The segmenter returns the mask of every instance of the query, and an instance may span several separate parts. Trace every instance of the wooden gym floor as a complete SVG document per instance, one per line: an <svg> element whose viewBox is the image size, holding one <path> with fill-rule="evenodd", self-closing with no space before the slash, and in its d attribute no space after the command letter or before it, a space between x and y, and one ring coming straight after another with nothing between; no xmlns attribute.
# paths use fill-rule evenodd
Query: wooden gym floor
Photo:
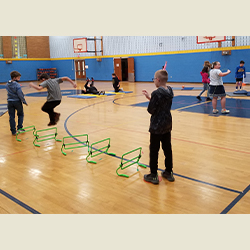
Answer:
<svg viewBox="0 0 250 250"><path fill-rule="evenodd" d="M156 88L153 83L135 83L121 82L123 89L132 93L104 96L91 99L80 99L63 96L62 102L55 110L61 113L60 120L57 125L57 138L62 140L65 136L88 134L90 144L110 137L110 147L108 152L116 153L116 157L104 153L93 158L98 164L86 163L87 148L79 148L71 150L65 150L66 156L61 153L62 142L57 142L52 139L40 143L40 148L33 145L34 136L31 131L19 135L21 142L16 141L9 129L9 117L7 112L0 117L1 124L0 163L0 214L29 214L33 213L50 214L218 214L222 213L235 214L250 214L250 175L249 158L250 154L249 143L250 139L249 106L250 97L227 97L227 107L233 111L230 115L212 115L211 101L206 104L204 94L202 102L198 102L195 97L200 93L200 89L185 91L181 90L182 83L169 83L174 89L172 145L173 151L175 182L171 183L163 179L158 186L143 181L143 175L149 173L149 168L144 168L133 165L118 172L129 175L129 178L118 176L115 171L120 166L122 154L142 146L142 156L139 162L148 166L149 162L149 134L148 130L150 117L147 111L147 99L141 94L143 88L151 92ZM28 87L28 82L21 82L24 94L36 93L34 96L25 96L29 106L24 106L24 127L33 126L38 130L47 129L49 120L47 114L41 111L41 107L46 100L45 96L37 94L36 90ZM112 82L95 82L96 86L100 90L112 91ZM6 104L6 89L0 89L0 104ZM159 176L164 167L164 158L161 150L159 156ZM61 89L66 92L73 89L71 83L65 82L61 84ZM225 84L226 91L234 92L234 84ZM185 86L201 88L202 84L185 84ZM78 89L84 86L85 81L77 81Z"/></svg>

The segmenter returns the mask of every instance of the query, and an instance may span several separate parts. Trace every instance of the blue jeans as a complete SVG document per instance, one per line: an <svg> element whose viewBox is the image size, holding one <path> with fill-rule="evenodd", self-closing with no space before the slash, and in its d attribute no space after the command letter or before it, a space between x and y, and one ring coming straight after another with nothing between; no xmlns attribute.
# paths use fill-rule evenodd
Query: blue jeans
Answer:
<svg viewBox="0 0 250 250"><path fill-rule="evenodd" d="M9 117L10 129L13 135L14 134L16 133L15 110L16 111L17 109L18 123L17 130L23 128L23 123L24 117L23 106L21 101L8 101L8 109Z"/></svg>
<svg viewBox="0 0 250 250"><path fill-rule="evenodd" d="M207 89L207 97L209 97L209 84L205 83L203 83L203 89L198 96L201 96Z"/></svg>

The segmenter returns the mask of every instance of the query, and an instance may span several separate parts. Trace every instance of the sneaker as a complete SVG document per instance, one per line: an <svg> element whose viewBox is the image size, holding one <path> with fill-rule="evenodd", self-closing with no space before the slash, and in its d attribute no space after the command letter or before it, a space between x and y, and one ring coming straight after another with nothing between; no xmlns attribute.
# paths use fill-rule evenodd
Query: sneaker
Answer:
<svg viewBox="0 0 250 250"><path fill-rule="evenodd" d="M146 175L144 175L144 180L148 182L150 182L154 184L159 184L158 174L155 176L153 176L150 174Z"/></svg>
<svg viewBox="0 0 250 250"><path fill-rule="evenodd" d="M202 100L200 96L197 96L196 98L201 101Z"/></svg>
<svg viewBox="0 0 250 250"><path fill-rule="evenodd" d="M12 133L12 136L16 136L16 133Z"/></svg>
<svg viewBox="0 0 250 250"><path fill-rule="evenodd" d="M218 109L213 109L213 114L216 114L220 111Z"/></svg>
<svg viewBox="0 0 250 250"><path fill-rule="evenodd" d="M60 117L60 113L56 113L55 116L55 123L57 123L58 122Z"/></svg>
<svg viewBox="0 0 250 250"><path fill-rule="evenodd" d="M18 129L18 131L23 132L25 132L25 129L21 128L22 129Z"/></svg>
<svg viewBox="0 0 250 250"><path fill-rule="evenodd" d="M171 182L174 182L175 180L174 175L173 177L173 172L170 173L165 171L161 173L162 177L166 179Z"/></svg>
<svg viewBox="0 0 250 250"><path fill-rule="evenodd" d="M206 101L211 101L211 98L208 98L207 96Z"/></svg>
<svg viewBox="0 0 250 250"><path fill-rule="evenodd" d="M49 122L48 126L53 126L57 124L54 122Z"/></svg>
<svg viewBox="0 0 250 250"><path fill-rule="evenodd" d="M229 114L230 112L230 110L222 109L221 112L223 114Z"/></svg>

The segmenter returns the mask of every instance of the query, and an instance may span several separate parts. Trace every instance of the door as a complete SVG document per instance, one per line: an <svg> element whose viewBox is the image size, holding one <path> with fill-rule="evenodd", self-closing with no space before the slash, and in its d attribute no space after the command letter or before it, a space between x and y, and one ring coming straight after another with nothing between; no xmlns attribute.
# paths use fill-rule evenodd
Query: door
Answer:
<svg viewBox="0 0 250 250"><path fill-rule="evenodd" d="M135 81L135 77L134 62L134 58L128 58L128 80L129 82L133 82Z"/></svg>
<svg viewBox="0 0 250 250"><path fill-rule="evenodd" d="M116 74L120 81L122 81L122 67L121 58L114 58L114 73Z"/></svg>
<svg viewBox="0 0 250 250"><path fill-rule="evenodd" d="M83 60L75 60L75 72L76 80L79 79L79 80L82 79L86 79L85 65L85 61Z"/></svg>

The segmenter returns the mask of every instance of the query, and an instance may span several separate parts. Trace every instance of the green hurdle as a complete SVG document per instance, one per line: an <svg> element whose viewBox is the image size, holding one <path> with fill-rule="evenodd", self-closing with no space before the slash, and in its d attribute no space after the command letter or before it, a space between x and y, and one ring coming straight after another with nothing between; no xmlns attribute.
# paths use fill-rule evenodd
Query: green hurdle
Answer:
<svg viewBox="0 0 250 250"><path fill-rule="evenodd" d="M110 147L110 138L108 138L91 144L88 156L87 155L86 159L88 163L92 163L96 164L97 163L96 161L92 161L88 160L89 156L94 157L103 153L107 153L106 154L115 156L117 154L111 153L109 153L108 150ZM93 146L100 143L105 142L103 141L108 141L108 145L103 147L99 149L97 149L93 151ZM100 151L103 150L106 149L105 151ZM100 152L98 153L95 152ZM95 153L97 154L94 154Z"/></svg>
<svg viewBox="0 0 250 250"><path fill-rule="evenodd" d="M34 125L26 127L25 127L18 130L17 131L16 136L16 140L21 142L21 139L17 139L18 135L24 133L28 132L33 130L33 136L35 131L36 130Z"/></svg>
<svg viewBox="0 0 250 250"><path fill-rule="evenodd" d="M84 134L82 135L78 135L63 137L63 143L61 149L62 154L67 155L63 150L79 148L88 147L88 151L89 151L89 147L88 134ZM72 138L76 138L78 137L86 137L86 140L72 143L65 143L65 139ZM79 145L77 146L72 146L70 145L77 145L77 144ZM69 146L71 147L67 147L65 146ZM84 143L86 145L83 145ZM78 144L83 144L81 145Z"/></svg>
<svg viewBox="0 0 250 250"><path fill-rule="evenodd" d="M119 169L123 170L127 168L132 165L137 164L138 164L137 167L137 171L139 170L138 167L139 166L146 168L148 167L144 165L139 163L140 157L141 159L141 154L142 148L140 147L138 148L137 148L122 155L120 166L117 168L116 172L118 176L123 176L129 178L129 176L125 174L119 174L118 171ZM129 160L124 160L124 156L125 156L132 153L136 151L140 150L138 151L140 151L138 156L135 157Z"/></svg>
<svg viewBox="0 0 250 250"><path fill-rule="evenodd" d="M40 142L48 140L55 139L56 141L60 141L61 142L62 140L56 138L57 134L57 128L55 127L53 127L51 128L39 130L36 130L36 131L35 135L34 133L35 139L33 142L34 145L38 147L40 147L40 145L35 143L36 142ZM55 132L51 134L41 136L37 134L44 131L49 131L51 130L55 130ZM44 139L39 139L41 138L46 138ZM45 137L50 137L48 138Z"/></svg>

